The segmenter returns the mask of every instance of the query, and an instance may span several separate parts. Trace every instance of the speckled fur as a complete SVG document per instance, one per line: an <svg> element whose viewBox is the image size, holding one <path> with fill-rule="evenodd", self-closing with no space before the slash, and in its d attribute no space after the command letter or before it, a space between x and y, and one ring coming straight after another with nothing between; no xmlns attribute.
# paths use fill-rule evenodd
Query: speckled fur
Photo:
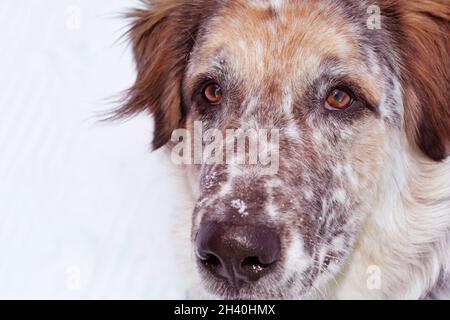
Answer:
<svg viewBox="0 0 450 320"><path fill-rule="evenodd" d="M370 30L366 27L367 7L373 2L334 0L314 1L272 0L192 1L193 11L205 6L215 7L190 36L194 40L190 46L180 51L189 54L177 60L186 63L182 74L175 78L182 96L175 100L176 92L165 102L163 94L141 106L130 102L122 112L133 113L144 107L159 115L156 123L164 133L179 127L193 131L194 121L202 121L206 128L216 128L223 132L230 128L251 129L278 129L280 133L278 174L269 176L262 175L259 166L228 165L195 165L178 168L187 179L185 195L189 195L187 207L180 211L180 241L190 255L183 260L191 279L190 297L269 299L326 298L403 298L450 297L447 290L450 265L450 160L434 161L442 155L442 147L437 151L418 134L411 134L411 127L417 127L420 115L412 116L404 93L412 91L404 77L401 51L391 30ZM192 244L201 224L215 220L243 224L264 224L275 228L281 237L282 251L276 270L253 285L244 285L237 295L225 282L212 277L197 266ZM223 105L205 109L194 98L197 83L203 78L209 78L221 83L225 93ZM358 98L349 109L338 112L323 108L323 100L330 88L343 83L351 87ZM161 13L160 23L182 18L174 13L180 7L190 7L176 0L170 0L161 5L162 1L154 1L150 11ZM373 265L380 270L380 287L374 289L367 285L367 271ZM142 82L149 74L142 70L153 61L137 57ZM404 1L382 1L382 9L405 5ZM157 146L165 144L168 151L174 146L164 134ZM145 11L140 11L136 25L145 25ZM385 28L393 17L382 18ZM433 139L445 137L445 133L433 134ZM177 103L183 108L171 114ZM441 93L450 98L443 84ZM170 79L168 75L161 85L166 86ZM132 36L141 40L135 28ZM170 108L158 111L169 102ZM449 140L441 139L439 143L445 145Z"/></svg>

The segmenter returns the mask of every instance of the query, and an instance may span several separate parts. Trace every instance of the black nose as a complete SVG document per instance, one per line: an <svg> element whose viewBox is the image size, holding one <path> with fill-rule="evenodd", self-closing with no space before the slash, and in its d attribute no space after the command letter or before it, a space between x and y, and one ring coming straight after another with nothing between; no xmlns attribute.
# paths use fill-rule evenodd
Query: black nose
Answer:
<svg viewBox="0 0 450 320"><path fill-rule="evenodd" d="M255 282L275 268L274 267L280 256L280 240L276 231L265 226L243 225L231 225L224 223L210 222L203 225L200 229L196 239L197 254L200 261L206 268L209 272L218 277L227 279L231 285L238 289L243 283Z"/></svg>

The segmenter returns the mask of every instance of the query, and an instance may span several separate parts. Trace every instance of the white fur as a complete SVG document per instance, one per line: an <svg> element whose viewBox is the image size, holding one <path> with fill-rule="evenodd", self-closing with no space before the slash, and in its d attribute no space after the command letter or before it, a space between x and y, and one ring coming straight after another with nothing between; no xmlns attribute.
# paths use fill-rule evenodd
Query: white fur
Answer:
<svg viewBox="0 0 450 320"><path fill-rule="evenodd" d="M344 269L333 279L304 298L323 298L344 299L348 298L367 299L421 299L430 295L441 298L450 298L449 286L441 288L436 287L440 276L450 273L450 160L440 163L436 163L421 156L418 151L405 147L405 154L398 154L394 162L394 168L386 168L386 172L392 169L396 177L388 176L384 177L383 185L375 196L377 205L372 208L352 255ZM197 197L194 186L196 178L190 178L191 184L185 182L183 194L187 195L183 209L179 211L179 217L177 225L177 250L180 254L180 263L185 269L186 286L189 297L197 299L214 298L203 291L200 279L195 269L190 236L192 211ZM373 265L380 270L381 285L379 289L367 288L368 270ZM181 169L177 174L195 176L191 171Z"/></svg>
<svg viewBox="0 0 450 320"><path fill-rule="evenodd" d="M450 298L450 291L436 287L440 275L449 274L450 268L450 159L440 164L424 158L415 151L408 150L405 156L399 155L394 168L395 177L385 177L385 185L380 188L377 197L377 206L373 208L357 243L352 257L338 276L321 290L321 294L315 293L314 298L359 299L422 299L436 292L439 298ZM375 289L367 287L368 270L372 265L380 269L381 287Z"/></svg>

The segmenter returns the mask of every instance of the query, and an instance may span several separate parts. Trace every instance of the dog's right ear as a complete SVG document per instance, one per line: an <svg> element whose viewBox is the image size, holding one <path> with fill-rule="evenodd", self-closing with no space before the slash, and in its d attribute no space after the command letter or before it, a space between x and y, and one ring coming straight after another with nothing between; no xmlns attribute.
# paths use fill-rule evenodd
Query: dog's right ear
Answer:
<svg viewBox="0 0 450 320"><path fill-rule="evenodd" d="M206 8L210 8L213 1L197 0L186 2L182 0L154 0L145 2L146 8L133 11L128 16L132 21L128 35L131 39L137 70L137 76L134 84L128 91L124 104L115 113L115 118L127 117L146 110L154 116L155 128L153 143L155 149L162 147L170 140L172 132L184 124L181 95L181 85L184 72L188 62L189 55L193 48L199 27L207 12Z"/></svg>

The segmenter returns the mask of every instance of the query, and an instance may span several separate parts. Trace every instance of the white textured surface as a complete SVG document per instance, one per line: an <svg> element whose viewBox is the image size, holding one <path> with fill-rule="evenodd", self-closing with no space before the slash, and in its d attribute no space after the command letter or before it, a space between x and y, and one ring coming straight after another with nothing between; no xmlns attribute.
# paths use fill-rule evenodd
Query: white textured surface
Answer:
<svg viewBox="0 0 450 320"><path fill-rule="evenodd" d="M129 49L118 40L127 24L116 15L134 5L133 1L121 0L70 1L64 0L1 0L0 5L0 89L0 298L179 298L181 293L178 287L170 235L172 205L169 171L162 166L161 154L149 152L151 123L145 116L120 125L96 123L96 112L112 108L107 99L128 87L133 82L133 69ZM76 28L78 8L80 11L80 28Z"/></svg>

